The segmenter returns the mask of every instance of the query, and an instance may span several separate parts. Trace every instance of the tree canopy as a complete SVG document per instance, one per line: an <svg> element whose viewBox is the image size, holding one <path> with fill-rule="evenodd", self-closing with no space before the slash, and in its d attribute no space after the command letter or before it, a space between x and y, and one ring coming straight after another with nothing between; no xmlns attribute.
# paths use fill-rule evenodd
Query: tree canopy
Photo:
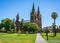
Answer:
<svg viewBox="0 0 60 43"><path fill-rule="evenodd" d="M8 18L4 19L1 21L1 23L5 29L7 33L8 30L9 32L10 25L11 27L12 20Z"/></svg>

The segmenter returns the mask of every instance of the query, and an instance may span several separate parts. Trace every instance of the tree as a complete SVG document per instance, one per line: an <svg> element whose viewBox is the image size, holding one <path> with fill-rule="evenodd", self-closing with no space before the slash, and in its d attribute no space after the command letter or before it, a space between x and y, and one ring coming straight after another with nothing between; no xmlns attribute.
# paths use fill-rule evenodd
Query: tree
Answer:
<svg viewBox="0 0 60 43"><path fill-rule="evenodd" d="M30 28L31 31L33 31L33 33L38 32L39 27L38 26L36 23L31 23Z"/></svg>
<svg viewBox="0 0 60 43"><path fill-rule="evenodd" d="M57 17L58 17L56 12L52 12L52 15L51 16L54 20L54 25ZM55 32L55 37L56 35L56 28L55 27L57 26L55 26L53 27Z"/></svg>
<svg viewBox="0 0 60 43"><path fill-rule="evenodd" d="M23 28L24 33L25 32L28 31L29 27L29 23L24 23Z"/></svg>
<svg viewBox="0 0 60 43"><path fill-rule="evenodd" d="M54 23L52 23L53 29L54 37L56 33L55 34L56 28L56 24Z"/></svg>
<svg viewBox="0 0 60 43"><path fill-rule="evenodd" d="M14 19L13 20L11 24L11 32L14 32L15 31L15 27L16 27Z"/></svg>
<svg viewBox="0 0 60 43"><path fill-rule="evenodd" d="M17 33L20 29L20 24L19 17L19 13L17 13L15 24L16 24L16 31Z"/></svg>
<svg viewBox="0 0 60 43"><path fill-rule="evenodd" d="M23 31L23 23L24 25L23 20L22 18L20 25L21 25L20 28L21 26L21 31Z"/></svg>
<svg viewBox="0 0 60 43"><path fill-rule="evenodd" d="M4 19L1 21L1 22L3 26L4 27L5 27L6 32L10 30L10 28L12 20L8 18Z"/></svg>
<svg viewBox="0 0 60 43"><path fill-rule="evenodd" d="M38 31L39 28L37 24L33 23L24 23L23 28L25 32L28 31L29 33L32 32L34 33Z"/></svg>
<svg viewBox="0 0 60 43"><path fill-rule="evenodd" d="M46 27L45 29L46 37L47 35L50 31L48 27Z"/></svg>
<svg viewBox="0 0 60 43"><path fill-rule="evenodd" d="M46 30L47 41L48 39L48 31L49 33L48 27L44 28L46 29L45 32Z"/></svg>
<svg viewBox="0 0 60 43"><path fill-rule="evenodd" d="M3 26L0 22L0 32L1 30L3 27Z"/></svg>
<svg viewBox="0 0 60 43"><path fill-rule="evenodd" d="M1 30L3 26L1 25L3 24L0 24L0 28Z"/></svg>

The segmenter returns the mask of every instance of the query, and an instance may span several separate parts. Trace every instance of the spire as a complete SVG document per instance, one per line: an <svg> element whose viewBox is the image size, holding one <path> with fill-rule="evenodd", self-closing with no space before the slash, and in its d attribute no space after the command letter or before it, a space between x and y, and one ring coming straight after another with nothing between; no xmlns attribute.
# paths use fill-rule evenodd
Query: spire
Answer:
<svg viewBox="0 0 60 43"><path fill-rule="evenodd" d="M39 5L38 8L37 15L40 15Z"/></svg>
<svg viewBox="0 0 60 43"><path fill-rule="evenodd" d="M34 4L33 2L32 12L33 11L34 12L35 11Z"/></svg>
<svg viewBox="0 0 60 43"><path fill-rule="evenodd" d="M38 12L40 12L39 9L39 5L38 8Z"/></svg>
<svg viewBox="0 0 60 43"><path fill-rule="evenodd" d="M17 13L16 20L19 21L19 13Z"/></svg>

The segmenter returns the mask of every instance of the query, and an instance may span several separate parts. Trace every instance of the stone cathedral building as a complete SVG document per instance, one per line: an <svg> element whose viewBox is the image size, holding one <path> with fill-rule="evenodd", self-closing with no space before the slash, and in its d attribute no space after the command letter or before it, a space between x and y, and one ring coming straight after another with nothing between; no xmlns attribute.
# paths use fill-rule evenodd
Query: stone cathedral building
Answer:
<svg viewBox="0 0 60 43"><path fill-rule="evenodd" d="M39 5L38 8L37 12L35 11L34 4L33 5L32 10L30 14L30 22L38 24L39 28L40 27L38 32L41 32L42 28L42 24L40 11L39 9ZM16 30L18 31L20 27L19 15L17 12L16 20L15 25L16 23Z"/></svg>
<svg viewBox="0 0 60 43"><path fill-rule="evenodd" d="M32 10L30 14L30 22L35 22L33 23L39 24L37 25L41 28L39 28L39 32L41 32L42 28L42 24L40 11L39 9L39 5L38 8L37 13L35 10L34 3L32 9Z"/></svg>

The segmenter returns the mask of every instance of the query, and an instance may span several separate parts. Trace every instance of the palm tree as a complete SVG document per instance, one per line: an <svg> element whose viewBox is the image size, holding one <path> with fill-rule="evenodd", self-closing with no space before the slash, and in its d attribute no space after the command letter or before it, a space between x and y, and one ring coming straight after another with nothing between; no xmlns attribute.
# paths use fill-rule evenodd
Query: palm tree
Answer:
<svg viewBox="0 0 60 43"><path fill-rule="evenodd" d="M54 25L57 17L58 17L56 12L52 12L52 15L51 16L54 20ZM53 26L54 31L55 35L53 36L56 36L56 26Z"/></svg>

